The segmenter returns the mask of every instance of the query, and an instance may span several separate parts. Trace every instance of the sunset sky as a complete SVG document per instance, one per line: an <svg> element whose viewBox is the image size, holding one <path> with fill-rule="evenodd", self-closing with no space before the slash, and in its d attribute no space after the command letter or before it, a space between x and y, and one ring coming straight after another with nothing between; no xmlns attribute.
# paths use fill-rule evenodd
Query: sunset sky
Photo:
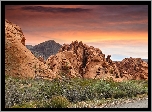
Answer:
<svg viewBox="0 0 152 112"><path fill-rule="evenodd" d="M93 46L96 48L100 48L102 52L106 55L111 55L111 59L114 61L117 60L121 60L128 57L148 59L148 5L6 5L5 8L5 18L21 27L26 39L26 45L35 45L48 40L54 40L62 45L64 43L69 44L73 41L77 40L82 42L88 45Z"/></svg>

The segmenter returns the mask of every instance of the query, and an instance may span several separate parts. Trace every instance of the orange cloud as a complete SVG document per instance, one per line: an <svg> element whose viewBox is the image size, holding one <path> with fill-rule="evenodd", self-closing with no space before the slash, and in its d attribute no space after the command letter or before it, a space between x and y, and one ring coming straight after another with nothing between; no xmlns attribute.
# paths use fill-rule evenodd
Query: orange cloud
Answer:
<svg viewBox="0 0 152 112"><path fill-rule="evenodd" d="M141 54L142 58L147 56L148 48L148 6L144 5L124 5L126 6L118 5L32 5L29 7L24 7L28 5L18 5L14 6L6 6L5 11L5 18L21 27L26 38L26 44L30 44L35 45L48 40L54 40L61 44L65 43L69 44L73 41L77 40L90 45L101 49L106 54L114 54L117 58L118 54L121 57L132 55L136 57Z"/></svg>
<svg viewBox="0 0 152 112"><path fill-rule="evenodd" d="M137 40L135 41L140 41L140 40L144 42L144 41L147 42L148 40L148 34L145 32L140 32L142 33L137 32L133 32L129 33L125 32L103 32L91 31L93 32L85 31L69 31L66 32L60 31L52 33L50 29L50 32L33 32L30 34L28 33L24 33L24 34L28 40L28 42L36 40L35 41L36 44L44 41L45 40L52 40L52 39L57 40L62 44L64 40L65 42L63 43L71 43L71 42L76 40L86 42L86 43L91 42L95 42L108 41L112 41L114 40L115 42L121 40L125 41L129 41L133 40L133 41Z"/></svg>

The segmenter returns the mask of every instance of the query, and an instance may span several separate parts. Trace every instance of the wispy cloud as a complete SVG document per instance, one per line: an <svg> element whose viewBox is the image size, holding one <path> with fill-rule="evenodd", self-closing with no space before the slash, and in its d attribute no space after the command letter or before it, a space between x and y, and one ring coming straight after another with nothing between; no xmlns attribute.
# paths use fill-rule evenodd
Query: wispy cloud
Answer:
<svg viewBox="0 0 152 112"><path fill-rule="evenodd" d="M44 41L50 40L54 40L61 44L66 43L70 43L73 41L77 40L100 49L106 54L115 55L111 58L121 58L130 56L146 58L148 50L148 5L5 5L5 18L18 25L21 27L26 38L27 43L37 44Z"/></svg>
<svg viewBox="0 0 152 112"><path fill-rule="evenodd" d="M121 61L122 59L131 57L138 58L143 58L147 59L148 57L148 39L147 41L145 40L105 40L107 41L93 42L85 43L91 46L93 46L97 48L100 48L101 50L106 56L110 54L111 55L111 59L113 60L117 60Z"/></svg>
<svg viewBox="0 0 152 112"><path fill-rule="evenodd" d="M91 11L91 9L77 8L63 8L57 7L59 8L55 7L51 7L37 6L25 6L20 8L23 10L26 10L38 12L44 12L59 13L71 13L80 12L78 13L83 12L87 12Z"/></svg>

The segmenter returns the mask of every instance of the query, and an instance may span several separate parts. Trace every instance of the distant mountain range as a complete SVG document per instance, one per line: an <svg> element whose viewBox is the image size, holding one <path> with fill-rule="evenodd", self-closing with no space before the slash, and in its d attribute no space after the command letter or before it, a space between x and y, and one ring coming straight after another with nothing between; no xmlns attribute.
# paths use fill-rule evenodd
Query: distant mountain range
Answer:
<svg viewBox="0 0 152 112"><path fill-rule="evenodd" d="M148 63L148 59L141 59L144 61ZM112 61L115 62L122 62L120 61Z"/></svg>
<svg viewBox="0 0 152 112"><path fill-rule="evenodd" d="M141 59L144 61L148 63L148 59Z"/></svg>
<svg viewBox="0 0 152 112"><path fill-rule="evenodd" d="M50 41L46 41L34 46L30 45L26 45L26 46L36 57L43 56L43 57L45 60L50 56L56 54L61 47L63 46L61 45L58 43L57 43L53 40L48 40Z"/></svg>
<svg viewBox="0 0 152 112"><path fill-rule="evenodd" d="M62 44L61 46L58 42L57 44L54 40L49 40L47 41L46 41L34 46L30 45L26 45L26 46L36 57L43 56L44 59L46 60L49 56L54 55L55 55L62 46ZM148 63L148 59L141 59L144 61ZM112 61L115 62L117 61Z"/></svg>

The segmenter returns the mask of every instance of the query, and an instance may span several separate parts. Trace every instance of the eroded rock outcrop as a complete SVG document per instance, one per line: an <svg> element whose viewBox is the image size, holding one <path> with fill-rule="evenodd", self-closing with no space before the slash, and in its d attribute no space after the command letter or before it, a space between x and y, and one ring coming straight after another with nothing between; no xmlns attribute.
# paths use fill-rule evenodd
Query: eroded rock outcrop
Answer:
<svg viewBox="0 0 152 112"><path fill-rule="evenodd" d="M78 63L76 55L69 51L62 51L64 52L60 52L55 55L50 56L47 60L46 63L52 71L56 74L60 75L62 77L67 77L72 78L77 77L81 77L79 73L78 74L79 68L79 63Z"/></svg>
<svg viewBox="0 0 152 112"><path fill-rule="evenodd" d="M105 57L105 53L104 55L101 50L92 46L88 46L88 45L82 43L82 41L78 42L79 41L75 41L70 44L64 44L57 54L55 55L50 56L46 62L49 67L56 73L61 75L66 74L67 77L74 77L91 78L95 79L96 78L104 78L102 79L109 78L113 78L113 80L118 81L134 79L136 80L141 79L148 79L148 65L145 61L144 63L140 58L133 58L125 59L120 62L114 62L110 59L111 55L107 55L107 57ZM66 64L64 63L65 61L66 63Z"/></svg>
<svg viewBox="0 0 152 112"><path fill-rule="evenodd" d="M5 73L6 75L10 75L14 76L21 77L41 78L52 79L56 77L56 76L50 69L49 70L47 65L40 61L26 48L25 44L25 40L26 40L20 27L14 24L7 20L5 20Z"/></svg>
<svg viewBox="0 0 152 112"><path fill-rule="evenodd" d="M59 72L67 74L64 72L62 67L60 66L64 66L66 65L63 65L63 60L67 60L65 61L69 64L66 66L70 66L68 70L70 71L68 75L69 76L87 78L102 78L110 76L112 76L116 78L119 78L119 72L114 62L113 64L111 58L110 60L110 55L107 56L107 58L105 58L105 54L103 54L101 50L92 46L88 46L88 45L82 43L82 41L78 42L79 41L75 41L70 44L64 44L57 54L53 56L49 57L46 63L53 71L59 74Z"/></svg>
<svg viewBox="0 0 152 112"><path fill-rule="evenodd" d="M148 78L148 64L140 58L135 58L129 57L131 58L126 58L119 62L116 62L116 64L119 70L121 78L122 77L126 77L126 79L131 80L129 79L140 80L142 79L147 80Z"/></svg>
<svg viewBox="0 0 152 112"><path fill-rule="evenodd" d="M8 75L16 76L21 77L26 77L39 78L48 79L53 80L51 79L57 78L61 79L65 77L68 78L80 77L81 78L94 78L92 79L101 78L112 78L116 81L128 80L133 79L138 80L142 79L147 80L148 78L148 63L147 63L143 61L139 58L126 58L123 60L119 62L114 62L110 59L111 55L107 55L107 57L103 54L101 50L92 46L88 46L88 45L82 43L82 41L78 42L79 41L75 41L70 44L64 44L60 49L56 55L51 55L45 62L43 57L38 57L37 59L25 45L25 41L26 39L20 27L12 23L7 20L5 20L5 74Z"/></svg>

